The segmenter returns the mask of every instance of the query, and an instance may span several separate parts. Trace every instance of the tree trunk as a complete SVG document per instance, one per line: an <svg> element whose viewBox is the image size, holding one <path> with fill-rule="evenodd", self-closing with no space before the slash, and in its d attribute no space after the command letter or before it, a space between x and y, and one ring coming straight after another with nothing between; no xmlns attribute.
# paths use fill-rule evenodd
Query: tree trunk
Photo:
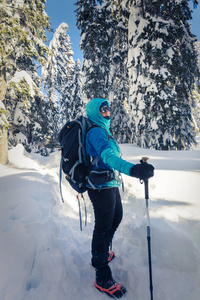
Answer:
<svg viewBox="0 0 200 300"><path fill-rule="evenodd" d="M8 162L8 146L7 133L7 129L5 128L4 127L0 136L0 163L4 165L6 165ZM5 100L6 91L7 87L6 82L3 77L0 77L0 99L1 101Z"/></svg>

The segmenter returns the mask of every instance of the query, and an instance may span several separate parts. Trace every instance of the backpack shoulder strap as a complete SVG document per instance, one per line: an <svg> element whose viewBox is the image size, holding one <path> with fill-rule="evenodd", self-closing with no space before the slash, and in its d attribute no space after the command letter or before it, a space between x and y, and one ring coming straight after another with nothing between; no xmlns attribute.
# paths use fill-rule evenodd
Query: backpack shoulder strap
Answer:
<svg viewBox="0 0 200 300"><path fill-rule="evenodd" d="M99 162L101 158L100 158L98 154L97 156L91 163L90 167L88 171L89 174L90 170L91 172L92 166L96 165L97 168L98 166L98 162ZM106 133L107 137L110 143L110 137L107 131L102 127L95 124L92 124L88 131L87 130L87 134L92 128L98 127L103 129Z"/></svg>

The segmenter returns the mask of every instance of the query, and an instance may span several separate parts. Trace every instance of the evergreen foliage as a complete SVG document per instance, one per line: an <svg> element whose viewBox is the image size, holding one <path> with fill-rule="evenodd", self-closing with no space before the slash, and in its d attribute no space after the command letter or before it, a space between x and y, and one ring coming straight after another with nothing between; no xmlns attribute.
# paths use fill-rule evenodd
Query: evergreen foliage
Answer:
<svg viewBox="0 0 200 300"><path fill-rule="evenodd" d="M9 132L9 136L11 144L15 135L15 142L22 140L26 143L32 143L33 147L38 147L37 139L32 137L39 131L35 128L41 128L42 123L35 123L36 117L36 110L34 116L31 114L31 110L34 106L37 111L37 119L42 120L40 113L41 113L41 109L39 110L35 102L35 97L39 92L40 86L40 81L36 72L36 61L41 64L43 64L45 60L45 56L49 48L45 44L46 41L45 30L50 30L49 19L44 10L46 1L44 0L27 0L22 1L0 0L0 17L1 21L0 36L0 52L1 56L0 63L0 74L1 82L5 82L7 87L3 99L6 108L9 113L9 121L10 125ZM13 81L13 77L21 70L26 71L22 77L15 84ZM29 75L35 82L36 94L30 92L30 80ZM41 103L45 103L41 99ZM19 138L17 139L17 134Z"/></svg>
<svg viewBox="0 0 200 300"><path fill-rule="evenodd" d="M195 48L198 55L198 60L197 65L198 63L198 68L199 72L197 77L195 78L195 82L193 91L192 92L191 103L192 111L197 129L196 129L198 133L200 129L200 79L199 81L200 77L200 41L197 41L195 44Z"/></svg>
<svg viewBox="0 0 200 300"><path fill-rule="evenodd" d="M2 133L3 128L8 128L9 126L9 124L7 118L7 112L4 105L2 101L0 99L0 138Z"/></svg>
<svg viewBox="0 0 200 300"><path fill-rule="evenodd" d="M144 0L132 3L130 21L129 26L130 30L129 37L130 47L129 56L130 78L130 100L131 120L130 125L132 130L133 136L139 146L150 148L166 150L171 149L188 149L195 141L194 124L192 124L192 118L190 102L190 98L197 69L196 53L194 49L194 45L195 39L190 30L188 20L191 19L191 11L188 5L188 1L155 1L151 2Z"/></svg>
<svg viewBox="0 0 200 300"><path fill-rule="evenodd" d="M67 23L62 23L57 29L49 46L50 53L47 59L47 62L42 71L43 76L44 80L44 85L47 89L47 95L50 102L52 101L52 105L57 115L50 117L56 119L55 125L59 123L59 127L63 126L65 122L76 118L82 114L83 114L84 104L83 100L81 78L82 76L81 71L80 62L74 62L73 58L73 54L72 47L69 35L67 35L68 27ZM55 134L55 127L53 131ZM58 130L57 126L56 133ZM55 110L57 106L57 111Z"/></svg>
<svg viewBox="0 0 200 300"><path fill-rule="evenodd" d="M68 109L68 105L71 101L71 88L73 80L73 74L74 66L73 53L69 35L67 35L68 27L67 23L62 23L57 29L49 46L50 53L47 57L47 61L45 65L42 70L42 72L44 83L44 87L46 88L49 105L49 109L53 109L49 114L53 128L52 127L52 132L54 136L55 143L57 143L56 137L58 132L58 125L59 121L62 125L66 117L65 115ZM59 109L60 108L60 119L59 116ZM58 109L58 101L59 103L59 108Z"/></svg>
<svg viewBox="0 0 200 300"><path fill-rule="evenodd" d="M84 103L82 89L82 84L81 79L82 81L82 76L80 62L79 60L75 62L73 73L73 80L70 87L68 88L61 94L60 101L62 104L60 111L60 118L62 118L61 126L62 125L63 125L68 121L74 120L84 114ZM69 92L70 90L70 94L69 96Z"/></svg>
<svg viewBox="0 0 200 300"><path fill-rule="evenodd" d="M45 53L47 52L47 48L44 42L46 41L45 30L50 30L49 18L44 13L44 11L46 0L29 0L17 2L10 0L1 0L0 14L1 24L0 34L1 72L1 76L12 76L18 68L19 69L35 71L36 70L34 64L33 59L43 64L45 60Z"/></svg>
<svg viewBox="0 0 200 300"><path fill-rule="evenodd" d="M74 66L73 53L69 35L67 35L68 27L67 23L62 23L57 29L53 36L53 38L49 45L49 53L47 56L47 60L46 64L42 67L42 74L44 82L44 86L47 90L48 97L55 93L55 90L61 94L65 86L69 81L71 84L73 75L72 76Z"/></svg>
<svg viewBox="0 0 200 300"><path fill-rule="evenodd" d="M76 2L77 8L76 12L77 14L77 25L81 32L81 40L80 47L83 51L83 65L82 69L83 73L83 91L85 94L87 99L97 98L98 97L107 98L109 90L108 82L109 84L110 61L111 49L113 42L113 38L110 34L110 22L112 22L111 11L107 10L107 6L101 6L103 1L89 0L82 0Z"/></svg>
<svg viewBox="0 0 200 300"><path fill-rule="evenodd" d="M20 141L25 147L27 151L33 151L38 152L46 146L47 138L49 134L48 130L45 110L46 108L46 104L44 96L29 75L24 71L16 72L15 75L9 83L7 93L7 105L9 112L9 116L10 126L8 134L9 134L9 141L10 145L14 146Z"/></svg>
<svg viewBox="0 0 200 300"><path fill-rule="evenodd" d="M128 21L130 12L128 6L124 0L120 0L116 1L103 1L108 4L107 9L111 11L112 21L110 24L110 32L112 32L112 40L113 42L111 50L111 59L109 79L109 95L108 97L111 102L112 114L112 133L115 138L119 143L123 143L130 142L130 131L128 126L129 116L129 109L128 105L129 101L129 81L127 64L128 58Z"/></svg>
<svg viewBox="0 0 200 300"><path fill-rule="evenodd" d="M49 120L51 136L52 136L52 147L55 147L57 143L57 136L59 128L58 126L59 118L59 109L58 107L59 95L64 93L66 87L72 79L72 72L74 63L72 58L73 54L70 41L70 37L66 34L68 30L68 26L66 23L62 23L57 29L54 35L52 40L49 45L49 53L47 57L47 61L45 65L42 69L42 74L45 88L47 93L48 105L48 113L47 113ZM60 102L60 107L62 107L62 102Z"/></svg>
<svg viewBox="0 0 200 300"><path fill-rule="evenodd" d="M82 0L76 2L77 8L77 25L81 32L81 42L80 46L83 51L84 56L83 63L83 90L88 100L92 98L101 97L107 98L111 101L112 115L112 132L115 138L120 142L127 142L129 138L127 106L128 100L128 79L127 64L128 42L128 17L129 13L124 1L120 0L116 1L100 1Z"/></svg>
<svg viewBox="0 0 200 300"><path fill-rule="evenodd" d="M28 151L34 150L47 154L46 146L53 150L57 143L57 135L59 128L67 121L75 119L84 113L84 102L96 97L105 97L111 101L112 133L119 143L135 142L141 147L165 150L176 149L189 149L195 142L195 132L200 125L199 116L200 105L199 86L199 63L197 59L198 46L195 50L195 38L190 29L189 21L192 17L192 12L189 6L189 0L156 0L152 1L144 0L78 0L76 4L77 26L81 32L81 41L80 46L83 51L83 62L82 69L79 61L74 62L71 42L68 33L68 24L62 23L57 29L49 46L45 45L46 39L45 30L50 30L49 18L44 11L46 0L0 0L0 138L4 128L9 128L9 141L11 146L20 141L25 145ZM41 81L36 71L39 64L43 64L42 74L46 93L45 97L41 91ZM198 4L198 0L192 0L194 7Z"/></svg>

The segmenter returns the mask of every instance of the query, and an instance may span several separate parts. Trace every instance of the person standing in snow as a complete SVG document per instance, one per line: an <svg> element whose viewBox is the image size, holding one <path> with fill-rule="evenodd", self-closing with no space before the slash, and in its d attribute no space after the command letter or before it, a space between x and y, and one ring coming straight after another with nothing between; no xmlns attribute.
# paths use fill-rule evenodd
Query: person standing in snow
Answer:
<svg viewBox="0 0 200 300"><path fill-rule="evenodd" d="M92 242L92 257L91 262L96 271L96 280L94 286L100 291L113 298L120 298L126 293L126 289L123 285L118 283L113 279L111 270L108 264L113 259L115 255L113 251L109 250L114 234L118 227L122 219L123 212L119 188L122 182L121 177L121 173L142 179L148 179L154 175L154 167L146 162L135 165L121 158L121 152L117 143L111 135L110 128L111 119L110 116L110 107L108 99L94 98L87 103L86 108L86 114L92 125L92 127L87 134L86 139L86 150L88 155L90 155L95 163L93 166L93 171L89 175L88 195L93 205L95 220Z"/></svg>

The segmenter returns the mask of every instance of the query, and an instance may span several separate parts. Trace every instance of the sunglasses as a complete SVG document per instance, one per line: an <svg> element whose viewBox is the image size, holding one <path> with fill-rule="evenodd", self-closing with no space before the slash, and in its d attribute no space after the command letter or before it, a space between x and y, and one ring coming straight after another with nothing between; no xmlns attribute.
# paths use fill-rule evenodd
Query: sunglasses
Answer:
<svg viewBox="0 0 200 300"><path fill-rule="evenodd" d="M107 106L104 106L100 108L100 112L105 113L107 111L111 111L111 108Z"/></svg>

